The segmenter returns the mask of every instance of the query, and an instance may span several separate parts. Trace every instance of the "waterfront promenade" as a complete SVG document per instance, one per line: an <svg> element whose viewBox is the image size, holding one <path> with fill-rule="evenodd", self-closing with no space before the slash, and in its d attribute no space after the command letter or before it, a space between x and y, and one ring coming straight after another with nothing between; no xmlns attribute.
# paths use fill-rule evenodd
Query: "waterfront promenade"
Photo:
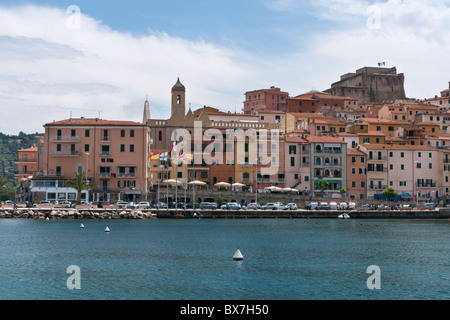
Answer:
<svg viewBox="0 0 450 320"><path fill-rule="evenodd" d="M15 208L0 208L0 218L41 219L149 219L181 219L179 218L190 219L200 218L209 219L263 219L267 218L292 219L303 219L338 218L339 215L345 212L353 219L450 219L450 208L441 208L430 210L409 209L405 210L348 210L344 211L340 210L306 210L302 209L296 210L226 210L218 209L214 210L170 209L132 209L110 208Z"/></svg>

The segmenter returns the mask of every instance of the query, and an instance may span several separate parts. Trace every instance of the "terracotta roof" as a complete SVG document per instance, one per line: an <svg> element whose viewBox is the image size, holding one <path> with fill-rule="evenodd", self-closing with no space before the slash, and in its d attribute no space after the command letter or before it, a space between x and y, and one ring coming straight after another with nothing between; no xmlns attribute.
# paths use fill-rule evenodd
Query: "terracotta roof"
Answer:
<svg viewBox="0 0 450 320"><path fill-rule="evenodd" d="M347 151L347 155L358 155L362 156L366 155L363 151L356 149L352 148L348 148Z"/></svg>
<svg viewBox="0 0 450 320"><path fill-rule="evenodd" d="M18 152L36 152L38 151L38 147L36 146L32 146L34 147L23 149L19 149Z"/></svg>
<svg viewBox="0 0 450 320"><path fill-rule="evenodd" d="M289 143L307 143L309 142L305 139L300 137L292 137L286 136L285 139L286 142Z"/></svg>
<svg viewBox="0 0 450 320"><path fill-rule="evenodd" d="M389 150L411 150L430 151L438 151L430 147L419 145L402 145L378 144L367 144L363 146L369 150L384 150L382 149Z"/></svg>
<svg viewBox="0 0 450 320"><path fill-rule="evenodd" d="M309 136L305 138L310 142L317 143L346 143L345 141L340 138L336 137L326 136Z"/></svg>
<svg viewBox="0 0 450 320"><path fill-rule="evenodd" d="M146 126L146 125L138 122L128 121L105 120L96 118L77 118L75 119L69 119L58 121L51 122L44 125L45 126L90 126L94 125L99 126Z"/></svg>

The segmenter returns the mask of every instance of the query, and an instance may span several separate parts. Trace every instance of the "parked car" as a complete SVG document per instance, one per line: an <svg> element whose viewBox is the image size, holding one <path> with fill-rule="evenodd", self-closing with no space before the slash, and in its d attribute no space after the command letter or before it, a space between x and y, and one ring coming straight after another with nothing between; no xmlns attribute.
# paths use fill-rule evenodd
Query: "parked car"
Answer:
<svg viewBox="0 0 450 320"><path fill-rule="evenodd" d="M140 209L142 208L143 209L149 209L151 206L149 202L138 202L140 203L136 206Z"/></svg>
<svg viewBox="0 0 450 320"><path fill-rule="evenodd" d="M276 202L274 205L273 211L274 210L283 210L287 209L285 205L284 204L280 202Z"/></svg>
<svg viewBox="0 0 450 320"><path fill-rule="evenodd" d="M292 210L297 210L298 208L296 204L294 203L289 203L286 205L287 209Z"/></svg>
<svg viewBox="0 0 450 320"><path fill-rule="evenodd" d="M269 203L265 204L262 208L262 209L267 210L273 210L275 208L275 204L273 203Z"/></svg>
<svg viewBox="0 0 450 320"><path fill-rule="evenodd" d="M40 205L51 205L51 202L47 200L43 200L45 201L41 201Z"/></svg>
<svg viewBox="0 0 450 320"><path fill-rule="evenodd" d="M126 208L129 204L126 202L118 202L114 204L120 208ZM104 205L106 205L102 203L102 207Z"/></svg>
<svg viewBox="0 0 450 320"><path fill-rule="evenodd" d="M203 202L201 203L200 204L200 209L212 209L214 210L218 208L218 205L216 203L212 202Z"/></svg>
<svg viewBox="0 0 450 320"><path fill-rule="evenodd" d="M312 210L317 209L315 208L319 205L318 202L309 202L307 206L307 207L308 210Z"/></svg>
<svg viewBox="0 0 450 320"><path fill-rule="evenodd" d="M159 202L157 203L156 203L153 205L154 207L159 209L166 208L167 208L167 204L163 202Z"/></svg>
<svg viewBox="0 0 450 320"><path fill-rule="evenodd" d="M186 209L193 209L194 207L194 203L192 202L188 203L183 207ZM199 208L199 204L197 203L195 203L195 208Z"/></svg>
<svg viewBox="0 0 450 320"><path fill-rule="evenodd" d="M228 203L227 202L226 209L229 210L240 210L241 208L241 207L238 203L232 202Z"/></svg>
<svg viewBox="0 0 450 320"><path fill-rule="evenodd" d="M254 203L249 203L246 207L246 209L257 210L255 209L260 209L261 207L259 203L253 202Z"/></svg>
<svg viewBox="0 0 450 320"><path fill-rule="evenodd" d="M314 209L319 210L331 210L331 206L327 203L322 203L320 204Z"/></svg>
<svg viewBox="0 0 450 320"><path fill-rule="evenodd" d="M434 203L424 203L419 207L434 208L436 207L436 204Z"/></svg>
<svg viewBox="0 0 450 320"><path fill-rule="evenodd" d="M65 208L69 208L73 206L72 205L70 201L61 201L60 200L59 205L63 205Z"/></svg>

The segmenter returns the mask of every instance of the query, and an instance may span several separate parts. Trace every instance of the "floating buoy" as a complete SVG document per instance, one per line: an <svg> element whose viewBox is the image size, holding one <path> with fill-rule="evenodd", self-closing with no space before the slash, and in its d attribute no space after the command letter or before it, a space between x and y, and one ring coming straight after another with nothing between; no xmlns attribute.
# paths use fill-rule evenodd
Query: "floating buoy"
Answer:
<svg viewBox="0 0 450 320"><path fill-rule="evenodd" d="M49 220L49 217L47 215L46 220Z"/></svg>
<svg viewBox="0 0 450 320"><path fill-rule="evenodd" d="M110 232L110 230L108 226L105 228L105 232Z"/></svg>
<svg viewBox="0 0 450 320"><path fill-rule="evenodd" d="M239 249L238 248L233 257L233 260L240 261L238 260L243 260L243 256Z"/></svg>
<svg viewBox="0 0 450 320"><path fill-rule="evenodd" d="M377 227L380 225L376 224Z"/></svg>
<svg viewBox="0 0 450 320"><path fill-rule="evenodd" d="M85 224L81 223L80 228L84 228L84 225Z"/></svg>

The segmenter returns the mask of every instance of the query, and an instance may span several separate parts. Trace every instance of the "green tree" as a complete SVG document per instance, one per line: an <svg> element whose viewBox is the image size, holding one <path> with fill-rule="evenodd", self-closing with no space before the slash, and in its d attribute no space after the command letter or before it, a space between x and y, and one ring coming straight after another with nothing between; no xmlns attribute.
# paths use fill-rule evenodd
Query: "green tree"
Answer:
<svg viewBox="0 0 450 320"><path fill-rule="evenodd" d="M322 195L323 195L325 190L329 189L331 185L330 184L330 183L325 180L319 180L318 183L318 187L321 191Z"/></svg>
<svg viewBox="0 0 450 320"><path fill-rule="evenodd" d="M76 171L74 178L67 179L64 186L68 187L73 188L77 190L77 205L81 204L81 192L84 190L91 190L93 189L93 185L88 182L85 178L85 173L78 173Z"/></svg>
<svg viewBox="0 0 450 320"><path fill-rule="evenodd" d="M389 187L388 189L384 190L382 194L387 198L390 199L396 197L398 195L398 191L397 193L393 188Z"/></svg>

